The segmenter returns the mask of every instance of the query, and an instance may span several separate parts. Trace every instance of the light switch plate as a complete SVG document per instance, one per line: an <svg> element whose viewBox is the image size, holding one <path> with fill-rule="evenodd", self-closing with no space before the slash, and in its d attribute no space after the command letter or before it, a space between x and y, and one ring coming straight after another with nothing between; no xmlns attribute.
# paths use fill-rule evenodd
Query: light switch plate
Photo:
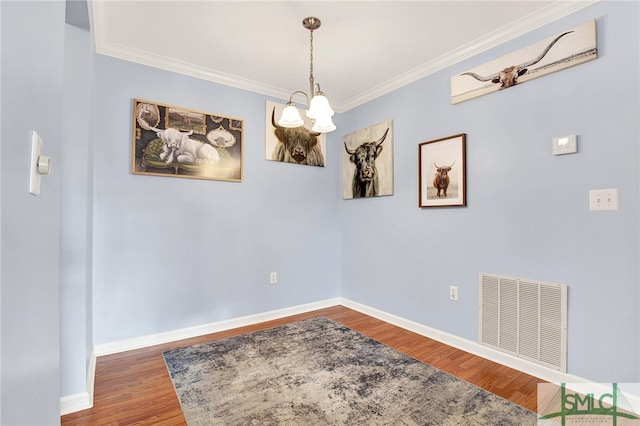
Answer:
<svg viewBox="0 0 640 426"><path fill-rule="evenodd" d="M40 195L41 180L41 176L38 170L38 160L42 153L42 148L43 142L42 140L36 131L32 131L31 137L32 141L31 159L30 168L30 173L29 192L34 195Z"/></svg>
<svg viewBox="0 0 640 426"><path fill-rule="evenodd" d="M607 211L618 210L618 188L612 188L610 189L605 189L593 190L589 191L590 211Z"/></svg>
<svg viewBox="0 0 640 426"><path fill-rule="evenodd" d="M575 153L577 152L577 135L567 135L569 136L558 137L554 137L552 143L552 149L553 155L561 155Z"/></svg>

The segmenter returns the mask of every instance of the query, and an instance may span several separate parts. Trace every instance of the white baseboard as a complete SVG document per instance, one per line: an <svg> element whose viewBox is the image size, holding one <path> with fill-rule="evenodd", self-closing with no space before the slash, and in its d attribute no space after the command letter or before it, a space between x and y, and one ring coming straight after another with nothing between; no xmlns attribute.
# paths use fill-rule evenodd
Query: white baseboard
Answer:
<svg viewBox="0 0 640 426"><path fill-rule="evenodd" d="M551 383L558 384L562 383L571 384L579 391L579 384L588 385L588 389L598 389L598 384L591 380L545 367L523 359L498 351L469 340L390 314L347 299L341 299L340 304L344 306L432 339L464 351L509 367ZM640 412L640 394L633 393L639 386L633 386L633 390L626 391L625 395L634 413ZM610 392L611 388L605 384L601 384L600 389L601 393Z"/></svg>
<svg viewBox="0 0 640 426"><path fill-rule="evenodd" d="M341 299L336 298L317 302L261 313L208 324L129 339L108 343L96 345L94 349L96 356L102 356L171 342L204 335L272 320L337 305L340 304Z"/></svg>
<svg viewBox="0 0 640 426"><path fill-rule="evenodd" d="M60 398L60 416L83 410L91 407L92 405L90 396L88 392L84 392L75 394L64 396Z"/></svg>
<svg viewBox="0 0 640 426"><path fill-rule="evenodd" d="M91 408L93 407L94 387L96 364L97 359L94 350L92 350L89 359L87 370L87 391L71 395L63 396L60 399L60 416Z"/></svg>
<svg viewBox="0 0 640 426"><path fill-rule="evenodd" d="M483 346L478 343L411 321L347 299L342 299L340 303L344 306L424 336L481 357L518 370L525 373L553 383L574 382L590 382L587 380L576 376L551 369L517 357Z"/></svg>
<svg viewBox="0 0 640 426"><path fill-rule="evenodd" d="M552 383L593 383L590 380L544 367L520 358L483 346L478 343L400 317L344 298L337 298L251 315L198 326L108 343L96 345L92 352L88 369L87 392L61 397L61 413L66 414L93 406L93 389L97 357L171 342L255 324L337 305L341 305L459 349L515 369L522 372Z"/></svg>

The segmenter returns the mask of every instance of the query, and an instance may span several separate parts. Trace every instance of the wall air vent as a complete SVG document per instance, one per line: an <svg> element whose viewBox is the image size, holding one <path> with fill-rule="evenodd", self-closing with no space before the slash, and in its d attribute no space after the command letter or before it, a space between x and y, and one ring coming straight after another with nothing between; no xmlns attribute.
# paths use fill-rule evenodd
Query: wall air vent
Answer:
<svg viewBox="0 0 640 426"><path fill-rule="evenodd" d="M481 273L479 279L479 343L556 370L567 372L567 285L551 283Z"/></svg>

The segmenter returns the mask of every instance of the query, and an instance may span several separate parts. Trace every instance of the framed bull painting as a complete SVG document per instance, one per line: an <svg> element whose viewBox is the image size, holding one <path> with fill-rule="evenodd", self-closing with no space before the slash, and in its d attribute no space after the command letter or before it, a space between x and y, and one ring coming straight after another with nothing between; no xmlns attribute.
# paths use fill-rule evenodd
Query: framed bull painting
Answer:
<svg viewBox="0 0 640 426"><path fill-rule="evenodd" d="M419 207L433 207L466 206L466 134L463 133L431 141L420 143L418 147L419 171Z"/></svg>
<svg viewBox="0 0 640 426"><path fill-rule="evenodd" d="M393 195L393 121L390 119L374 125L343 136L342 187L343 199L350 199L381 196Z"/></svg>
<svg viewBox="0 0 640 426"><path fill-rule="evenodd" d="M305 111L299 111L301 117L305 122L303 126L296 128L286 128L278 125L277 121L286 105L273 102L267 100L265 117L266 129L265 152L265 159L279 162L320 167L325 167L326 151L326 135L309 131L312 126L311 120L306 116Z"/></svg>
<svg viewBox="0 0 640 426"><path fill-rule="evenodd" d="M243 120L195 110L144 100L134 99L133 112L133 120L132 173L136 174L231 181L242 181L243 163Z"/></svg>
<svg viewBox="0 0 640 426"><path fill-rule="evenodd" d="M539 77L596 59L597 55L596 30L596 20L590 20L580 25L558 33L548 38L495 60L486 63L455 76L451 77L451 102L454 104L511 87Z"/></svg>

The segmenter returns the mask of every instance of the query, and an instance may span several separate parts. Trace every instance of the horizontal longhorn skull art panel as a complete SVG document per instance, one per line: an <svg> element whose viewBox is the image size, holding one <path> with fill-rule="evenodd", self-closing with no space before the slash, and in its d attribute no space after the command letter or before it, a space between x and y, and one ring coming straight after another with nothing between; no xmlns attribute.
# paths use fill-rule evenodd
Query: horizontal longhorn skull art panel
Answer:
<svg viewBox="0 0 640 426"><path fill-rule="evenodd" d="M466 206L466 134L462 133L444 138L418 144L418 176L419 182L418 199L419 207L433 207Z"/></svg>
<svg viewBox="0 0 640 426"><path fill-rule="evenodd" d="M455 76L451 77L451 103L455 104L514 86L539 77L596 59L597 55L596 32L596 21L592 20L585 23L557 34L525 48L479 66Z"/></svg>
<svg viewBox="0 0 640 426"><path fill-rule="evenodd" d="M137 174L215 180L242 181L243 135L243 120L145 100L134 99L133 112L133 136L132 173Z"/></svg>
<svg viewBox="0 0 640 426"><path fill-rule="evenodd" d="M393 195L393 120L388 120L343 136L342 186L343 190L343 199L349 199Z"/></svg>
<svg viewBox="0 0 640 426"><path fill-rule="evenodd" d="M280 126L277 122L282 113L285 105L267 101L265 118L266 128L265 153L265 159L279 162L312 166L325 167L326 151L326 135L310 131L312 124L310 119L306 116L305 111L299 111L300 115L304 122L304 125L297 128L287 128Z"/></svg>

